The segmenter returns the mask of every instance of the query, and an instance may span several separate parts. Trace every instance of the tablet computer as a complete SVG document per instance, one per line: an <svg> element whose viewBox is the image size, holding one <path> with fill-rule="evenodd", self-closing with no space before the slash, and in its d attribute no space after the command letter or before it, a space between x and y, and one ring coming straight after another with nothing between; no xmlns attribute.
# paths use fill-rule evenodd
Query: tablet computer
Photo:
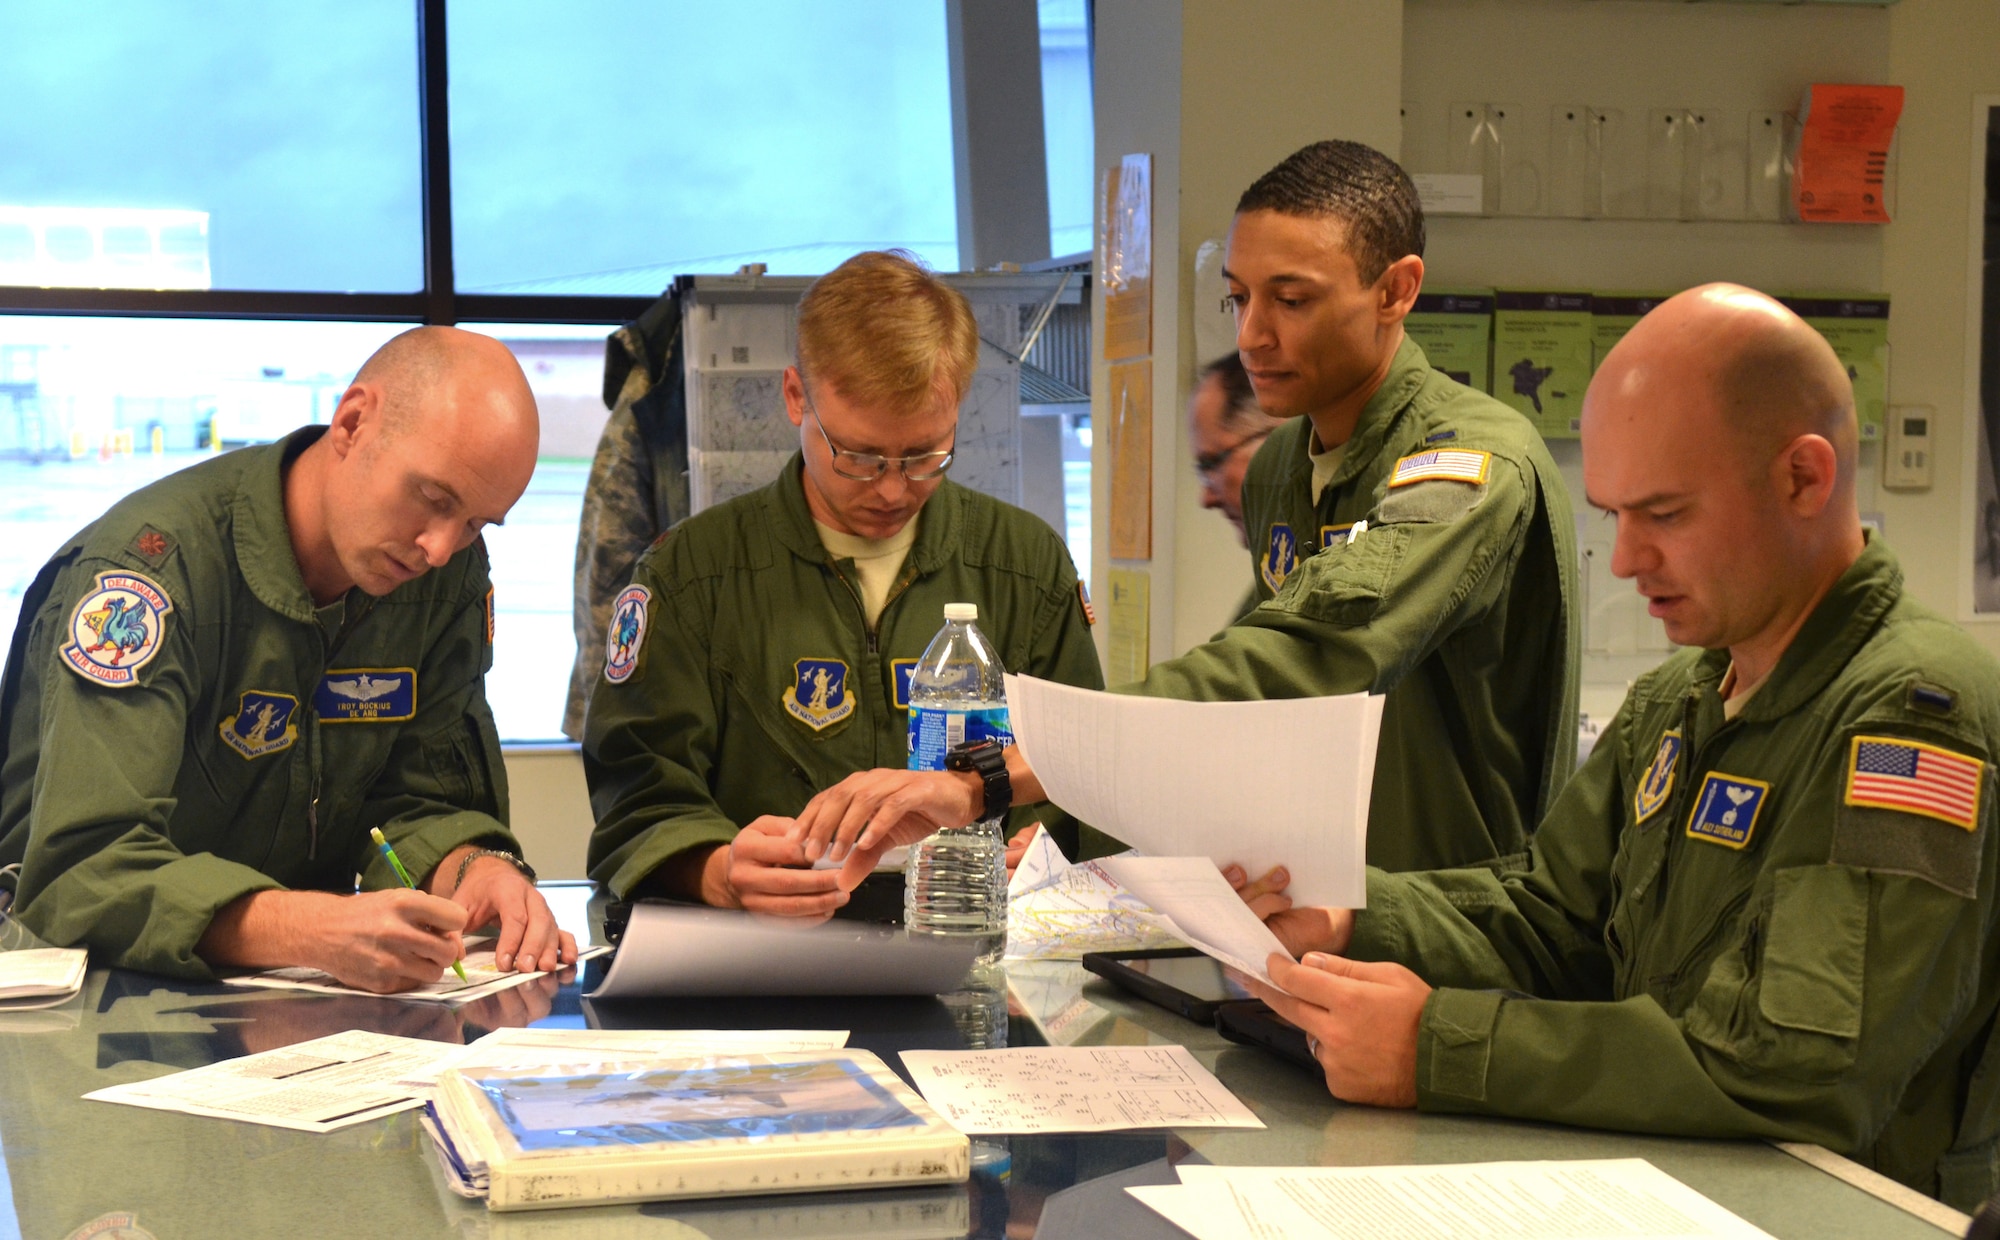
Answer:
<svg viewBox="0 0 2000 1240"><path fill-rule="evenodd" d="M1324 1072L1309 1049L1304 1031L1283 1018L1260 1000L1219 1004L1215 1014L1215 1027L1223 1037L1240 1044L1257 1046L1275 1053L1280 1057L1320 1075Z"/></svg>
<svg viewBox="0 0 2000 1240"><path fill-rule="evenodd" d="M1168 1010L1202 1024L1213 1024L1216 1010L1221 1004L1253 998L1249 991L1227 973L1225 966L1196 950L1185 948L1111 953L1085 953L1081 963L1088 970Z"/></svg>

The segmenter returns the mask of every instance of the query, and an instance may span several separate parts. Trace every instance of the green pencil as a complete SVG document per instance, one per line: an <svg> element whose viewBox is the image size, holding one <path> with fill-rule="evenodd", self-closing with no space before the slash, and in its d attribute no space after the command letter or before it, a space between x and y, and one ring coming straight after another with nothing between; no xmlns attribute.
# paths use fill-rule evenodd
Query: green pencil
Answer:
<svg viewBox="0 0 2000 1240"><path fill-rule="evenodd" d="M387 860L407 888L418 889L416 884L379 828L371 828L371 836L382 854ZM451 966L461 981L468 981L467 976L460 962L455 960Z"/></svg>

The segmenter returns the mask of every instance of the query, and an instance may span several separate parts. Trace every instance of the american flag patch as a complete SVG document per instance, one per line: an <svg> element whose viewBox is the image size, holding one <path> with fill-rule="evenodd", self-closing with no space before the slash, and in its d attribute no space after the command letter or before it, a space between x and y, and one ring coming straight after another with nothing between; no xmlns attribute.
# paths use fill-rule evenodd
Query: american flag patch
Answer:
<svg viewBox="0 0 2000 1240"><path fill-rule="evenodd" d="M1442 480L1481 484L1486 481L1491 458L1490 453L1478 450L1445 448L1430 450L1403 457L1397 461L1389 485L1393 488L1424 481Z"/></svg>
<svg viewBox="0 0 2000 1240"><path fill-rule="evenodd" d="M1928 816L1970 831L1977 826L1984 762L1928 744L1890 737L1858 736L1853 739L1845 802L1849 805L1881 808Z"/></svg>

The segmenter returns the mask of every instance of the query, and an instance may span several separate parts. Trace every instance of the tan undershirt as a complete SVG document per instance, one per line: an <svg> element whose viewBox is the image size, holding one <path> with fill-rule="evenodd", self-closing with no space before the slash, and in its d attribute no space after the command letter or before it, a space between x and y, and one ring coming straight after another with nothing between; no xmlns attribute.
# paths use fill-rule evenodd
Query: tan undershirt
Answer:
<svg viewBox="0 0 2000 1240"><path fill-rule="evenodd" d="M1735 664L1731 661L1718 691L1723 700L1723 708L1726 721L1736 719L1765 681L1761 680L1746 687L1738 687Z"/></svg>
<svg viewBox="0 0 2000 1240"><path fill-rule="evenodd" d="M1319 442L1315 431L1309 436L1308 453L1312 468L1311 479L1311 497L1313 505L1317 505L1323 492L1330 483L1345 457L1347 443L1322 451L1315 450Z"/></svg>
<svg viewBox="0 0 2000 1240"><path fill-rule="evenodd" d="M921 514L911 519L898 533L886 539L872 540L837 530L814 520L822 545L837 559L851 559L854 563L867 624L872 629L876 626L900 571L915 540Z"/></svg>

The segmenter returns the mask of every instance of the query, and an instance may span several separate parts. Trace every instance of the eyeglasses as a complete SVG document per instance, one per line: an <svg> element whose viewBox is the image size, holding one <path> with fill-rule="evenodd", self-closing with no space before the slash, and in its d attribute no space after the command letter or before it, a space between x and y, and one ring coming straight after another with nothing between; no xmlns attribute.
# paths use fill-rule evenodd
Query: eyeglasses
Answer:
<svg viewBox="0 0 2000 1240"><path fill-rule="evenodd" d="M887 457L879 454L848 451L835 445L826 431L808 392L805 398L806 412L811 415L828 447L834 472L841 477L854 481L873 482L883 478L892 464L900 468L906 480L912 482L929 481L943 476L953 463L954 448L904 457Z"/></svg>
<svg viewBox="0 0 2000 1240"><path fill-rule="evenodd" d="M1198 474L1204 476L1212 475L1219 471L1242 449L1247 446L1260 443L1270 434L1270 430L1263 430L1244 437L1224 448L1212 452L1196 455L1194 462Z"/></svg>

